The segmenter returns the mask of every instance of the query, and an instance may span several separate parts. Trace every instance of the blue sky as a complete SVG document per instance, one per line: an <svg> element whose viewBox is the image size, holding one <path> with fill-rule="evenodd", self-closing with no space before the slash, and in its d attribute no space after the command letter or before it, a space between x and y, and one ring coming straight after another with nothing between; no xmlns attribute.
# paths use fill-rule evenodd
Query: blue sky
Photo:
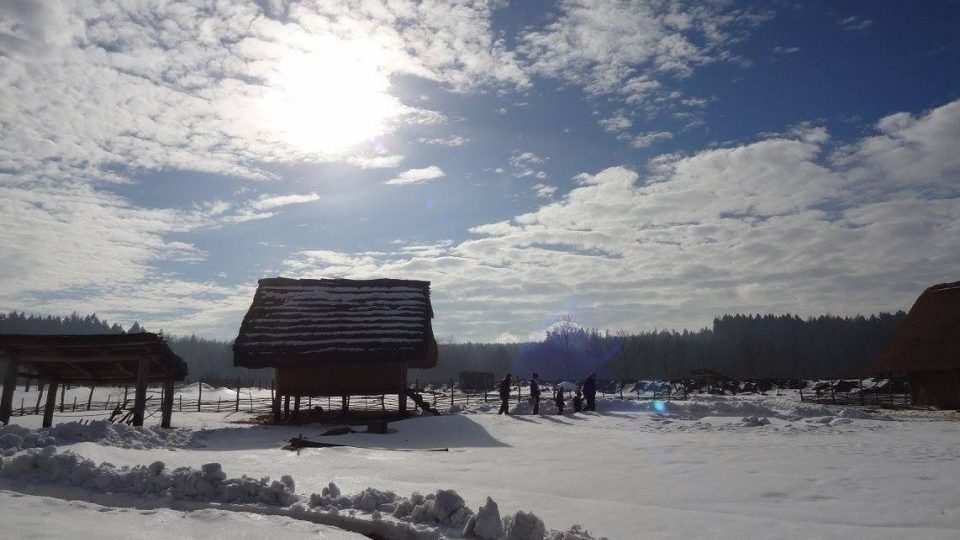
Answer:
<svg viewBox="0 0 960 540"><path fill-rule="evenodd" d="M76 310L172 332L232 338L260 277L388 277L432 280L438 336L453 340L527 340L566 314L588 327L616 329L699 328L728 311L856 314L905 308L928 284L957 279L960 254L960 2L843 2L289 2L222 4L207 2L16 2L0 5L0 308L59 313Z"/></svg>

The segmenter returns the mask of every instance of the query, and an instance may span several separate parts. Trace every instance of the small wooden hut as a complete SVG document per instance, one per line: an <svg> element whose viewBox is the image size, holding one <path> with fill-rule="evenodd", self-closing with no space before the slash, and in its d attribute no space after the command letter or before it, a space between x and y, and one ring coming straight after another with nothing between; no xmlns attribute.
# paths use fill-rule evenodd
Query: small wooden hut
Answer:
<svg viewBox="0 0 960 540"><path fill-rule="evenodd" d="M38 335L0 334L0 359L6 363L0 407L0 422L7 423L12 412L12 399L18 377L35 378L46 381L48 387L43 419L43 427L51 426L56 401L57 387L64 384L90 385L135 384L135 394L132 425L143 426L147 388L151 382L162 382L164 391L161 406L161 427L170 427L173 402L174 382L185 379L188 367L181 358L175 355L161 337L152 333L130 334L59 335Z"/></svg>
<svg viewBox="0 0 960 540"><path fill-rule="evenodd" d="M914 403L945 408L960 408L960 281L935 285L925 290L911 308L905 320L896 331L891 341L882 351L870 371L876 374L907 373L909 380L910 390Z"/></svg>
<svg viewBox="0 0 960 540"><path fill-rule="evenodd" d="M400 412L406 411L407 372L409 368L430 368L436 366L438 353L431 322L433 317L429 282L391 279L360 280L267 278L260 280L252 304L243 320L234 348L234 365L249 368L274 368L276 372L275 415L279 409L280 396L342 396L345 409L349 395L398 394Z"/></svg>

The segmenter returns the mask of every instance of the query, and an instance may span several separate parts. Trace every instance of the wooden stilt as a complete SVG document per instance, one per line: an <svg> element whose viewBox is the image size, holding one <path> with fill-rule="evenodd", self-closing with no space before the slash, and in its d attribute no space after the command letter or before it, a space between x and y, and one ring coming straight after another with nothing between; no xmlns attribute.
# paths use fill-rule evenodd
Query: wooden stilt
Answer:
<svg viewBox="0 0 960 540"><path fill-rule="evenodd" d="M173 405L174 382L173 379L168 379L163 382L163 396L161 404L161 428L171 428L171 421Z"/></svg>
<svg viewBox="0 0 960 540"><path fill-rule="evenodd" d="M34 414L39 414L40 410L40 403L41 403L45 387L45 383L38 380L38 394L34 410Z"/></svg>
<svg viewBox="0 0 960 540"><path fill-rule="evenodd" d="M48 384L47 397L44 409L43 416L42 427L51 427L54 411L56 407L56 392L58 384L58 380L51 380Z"/></svg>
<svg viewBox="0 0 960 540"><path fill-rule="evenodd" d="M7 362L3 380L2 391L2 395L0 395L0 423L8 424L12 413L13 395L16 387L19 365L17 361L12 360Z"/></svg>
<svg viewBox="0 0 960 540"><path fill-rule="evenodd" d="M135 396L132 426L142 426L144 421L147 389L150 360L142 357L138 362L137 378L135 390Z"/></svg>

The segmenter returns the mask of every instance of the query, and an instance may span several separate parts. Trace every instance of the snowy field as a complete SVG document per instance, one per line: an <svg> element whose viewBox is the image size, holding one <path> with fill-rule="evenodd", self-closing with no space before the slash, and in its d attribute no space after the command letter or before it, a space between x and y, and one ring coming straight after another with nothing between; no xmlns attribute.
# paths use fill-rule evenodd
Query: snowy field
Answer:
<svg viewBox="0 0 960 540"><path fill-rule="evenodd" d="M467 525L480 537L496 537L505 517L511 538L686 538L703 535L715 538L959 538L960 530L960 417L954 412L894 412L811 405L788 393L782 396L697 396L679 402L600 400L597 413L532 416L526 404L514 408L514 416L496 416L496 404L476 404L455 414L394 422L388 435L359 433L322 437L330 425L256 426L235 423L249 419L249 413L174 413L172 431L150 426L138 429L98 421L81 427L69 420L103 418L104 411L57 414L53 429L39 430L40 416L13 417L12 425L0 429L4 463L0 473L0 536L130 538L177 536L204 538L362 538L356 532L384 538L461 538ZM282 449L287 440L300 434L309 439L349 446L291 451ZM219 389L226 403L235 397L233 390Z"/></svg>

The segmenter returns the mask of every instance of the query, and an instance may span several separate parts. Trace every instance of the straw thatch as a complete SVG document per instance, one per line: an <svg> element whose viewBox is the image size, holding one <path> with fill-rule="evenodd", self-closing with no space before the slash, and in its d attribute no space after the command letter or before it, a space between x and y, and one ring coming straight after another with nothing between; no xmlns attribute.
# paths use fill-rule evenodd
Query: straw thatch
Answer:
<svg viewBox="0 0 960 540"><path fill-rule="evenodd" d="M913 305L904 321L895 333L892 340L881 353L871 369L873 373L886 373L901 372L908 373L930 371L949 371L960 369L960 282L938 284L925 290Z"/></svg>
<svg viewBox="0 0 960 540"><path fill-rule="evenodd" d="M437 348L431 325L433 314L430 298L429 282L388 279L365 280L261 278L251 306L243 321L234 346L234 363L238 366L251 368L274 367L299 367L325 365L389 362L412 368L427 368L436 366Z"/></svg>

